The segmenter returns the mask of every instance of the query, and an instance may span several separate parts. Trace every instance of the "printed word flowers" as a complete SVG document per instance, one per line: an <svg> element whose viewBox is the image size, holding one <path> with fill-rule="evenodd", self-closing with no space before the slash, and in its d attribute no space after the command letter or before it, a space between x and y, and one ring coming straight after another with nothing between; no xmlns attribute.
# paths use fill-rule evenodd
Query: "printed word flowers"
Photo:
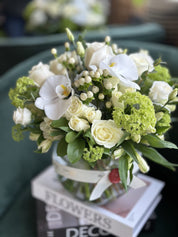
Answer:
<svg viewBox="0 0 178 237"><path fill-rule="evenodd" d="M155 148L168 148L177 149L177 146L170 142L164 140L164 135L171 126L171 112L175 110L177 102L177 89L167 68L161 65L161 59L153 60L149 53L145 51L128 54L126 50L118 48L116 44L111 44L111 40L108 35L104 42L98 42L88 43L81 39L77 41L70 30L66 29L69 40L74 45L72 50L69 42L65 42L65 52L59 56L56 49L52 49L53 58L47 65L41 62L33 67L26 76L18 79L15 88L10 90L9 95L13 105L17 108L13 116L15 124L12 130L13 138L18 141L23 139L23 131L29 131L31 140L36 141L38 148L38 152L47 152L55 141L57 145L57 154L79 168L79 160L88 169L97 169L112 170L117 169L117 179L126 189L133 177L133 164L137 164L141 172L149 172L148 159L173 170L175 165L164 158Z"/></svg>

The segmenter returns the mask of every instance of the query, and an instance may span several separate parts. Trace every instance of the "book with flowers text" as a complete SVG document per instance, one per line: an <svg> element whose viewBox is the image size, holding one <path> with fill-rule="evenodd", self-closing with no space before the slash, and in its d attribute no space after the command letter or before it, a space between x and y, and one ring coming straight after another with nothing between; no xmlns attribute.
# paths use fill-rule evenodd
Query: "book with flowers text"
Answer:
<svg viewBox="0 0 178 237"><path fill-rule="evenodd" d="M160 193L165 184L161 181L145 175L138 175L146 184L145 186L138 189L134 189L130 188L129 191L124 194L118 198L107 204L99 206L86 202L82 202L77 200L68 192L64 189L58 180L57 174L55 172L53 167L51 166L44 171L32 180L32 193L33 197L51 206L56 207L63 211L81 219L89 223L88 227L94 225L98 227L107 232L120 237L137 237L146 222L156 207L159 202L161 198ZM79 227L77 227L77 231L81 231ZM66 227L63 231L67 231Z"/></svg>

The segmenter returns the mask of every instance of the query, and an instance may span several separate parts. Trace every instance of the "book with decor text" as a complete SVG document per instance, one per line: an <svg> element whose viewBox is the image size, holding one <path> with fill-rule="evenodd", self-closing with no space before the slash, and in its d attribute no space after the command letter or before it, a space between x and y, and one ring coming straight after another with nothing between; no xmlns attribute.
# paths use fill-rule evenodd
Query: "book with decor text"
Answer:
<svg viewBox="0 0 178 237"><path fill-rule="evenodd" d="M82 202L76 199L63 188L58 179L57 175L54 170L53 166L52 165L32 180L32 196L37 199L53 207L56 207L60 209L60 211L65 211L65 213L71 214L70 218L77 217L82 220L87 224L84 229L81 229L78 221L76 218L76 223L70 224L69 218L67 222L71 227L77 226L78 231L88 231L88 228L93 226L93 225L99 228L98 231L101 229L107 232L120 237L136 237L140 232L159 202L161 198L160 193L165 184L161 181L145 175L138 174L139 178L141 178L147 184L143 187L138 189L130 189L123 195L109 203L105 205L99 206L92 203ZM48 237L56 236L54 235L49 235Z"/></svg>

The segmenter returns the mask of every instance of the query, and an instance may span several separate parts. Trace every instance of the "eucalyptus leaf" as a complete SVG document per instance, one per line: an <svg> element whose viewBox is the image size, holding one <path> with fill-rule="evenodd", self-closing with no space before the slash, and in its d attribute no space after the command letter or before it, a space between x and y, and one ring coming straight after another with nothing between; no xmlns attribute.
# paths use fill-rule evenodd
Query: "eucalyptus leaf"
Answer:
<svg viewBox="0 0 178 237"><path fill-rule="evenodd" d="M67 149L67 154L68 158L71 163L74 163L80 160L82 156L84 148L85 148L85 141L81 139L77 139L72 142L68 144Z"/></svg>
<svg viewBox="0 0 178 237"><path fill-rule="evenodd" d="M58 144L57 147L57 155L62 157L66 155L67 153L67 148L68 144L65 140L65 137L61 138L61 139Z"/></svg>
<svg viewBox="0 0 178 237"><path fill-rule="evenodd" d="M137 156L136 155L136 151L132 143L133 142L127 141L126 141L122 143L122 146L126 153L137 163L138 163Z"/></svg>
<svg viewBox="0 0 178 237"><path fill-rule="evenodd" d="M158 136L149 134L145 136L142 138L146 139L151 146L157 148L167 148L174 149L178 149L178 148L174 143L167 141L161 140Z"/></svg>
<svg viewBox="0 0 178 237"><path fill-rule="evenodd" d="M168 161L157 151L153 148L145 146L146 145L140 144L135 144L135 146L141 153L142 151L143 156L144 156L149 159L156 163L157 163L166 167L174 171L175 170L174 166L178 166L178 165L172 163Z"/></svg>
<svg viewBox="0 0 178 237"><path fill-rule="evenodd" d="M125 189L127 190L127 184L128 168L128 161L127 156L123 156L119 158L119 175L122 183Z"/></svg>

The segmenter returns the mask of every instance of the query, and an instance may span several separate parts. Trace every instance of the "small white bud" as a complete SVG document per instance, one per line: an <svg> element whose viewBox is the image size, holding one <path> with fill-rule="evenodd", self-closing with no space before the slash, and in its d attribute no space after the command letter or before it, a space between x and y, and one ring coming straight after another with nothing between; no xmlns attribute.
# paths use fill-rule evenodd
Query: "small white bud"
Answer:
<svg viewBox="0 0 178 237"><path fill-rule="evenodd" d="M90 73L89 73L91 77L94 77L95 76L95 72L94 71L90 71Z"/></svg>
<svg viewBox="0 0 178 237"><path fill-rule="evenodd" d="M93 86L92 90L94 94L95 94L99 92L99 88L97 86Z"/></svg>
<svg viewBox="0 0 178 237"><path fill-rule="evenodd" d="M97 72L99 71L95 72L94 77L99 78L101 76L99 72Z"/></svg>
<svg viewBox="0 0 178 237"><path fill-rule="evenodd" d="M112 44L112 46L111 46L114 52L115 51L116 51L118 47L117 48L117 44Z"/></svg>
<svg viewBox="0 0 178 237"><path fill-rule="evenodd" d="M103 70L103 74L106 78L109 74L109 73L107 69L105 69Z"/></svg>
<svg viewBox="0 0 178 237"><path fill-rule="evenodd" d="M102 100L104 99L104 94L103 93L99 93L98 97L101 101Z"/></svg>
<svg viewBox="0 0 178 237"><path fill-rule="evenodd" d="M66 28L66 31L68 39L72 42L74 42L74 38L75 39L73 34L72 33L69 28Z"/></svg>
<svg viewBox="0 0 178 237"><path fill-rule="evenodd" d="M77 50L78 56L79 54L82 58L84 56L85 52L85 50L82 43L79 41L77 43Z"/></svg>
<svg viewBox="0 0 178 237"><path fill-rule="evenodd" d="M80 94L80 98L83 102L84 101L88 98L86 93L82 93Z"/></svg>
<svg viewBox="0 0 178 237"><path fill-rule="evenodd" d="M120 149L115 150L113 154L114 158L115 159L119 159L124 153L124 149L122 148L118 148Z"/></svg>
<svg viewBox="0 0 178 237"><path fill-rule="evenodd" d="M82 85L84 85L85 81L85 78L81 77L79 80L79 84Z"/></svg>
<svg viewBox="0 0 178 237"><path fill-rule="evenodd" d="M112 105L111 101L107 101L105 105L106 105L106 109L107 107L108 109L112 107Z"/></svg>
<svg viewBox="0 0 178 237"><path fill-rule="evenodd" d="M88 91L87 93L87 97L90 98L94 97L93 96L93 92L92 91Z"/></svg>
<svg viewBox="0 0 178 237"><path fill-rule="evenodd" d="M170 101L175 99L178 93L178 88L175 88L169 95L168 101L169 100Z"/></svg>
<svg viewBox="0 0 178 237"><path fill-rule="evenodd" d="M70 59L69 57L68 63L71 64L75 64L75 60L72 56Z"/></svg>
<svg viewBox="0 0 178 237"><path fill-rule="evenodd" d="M85 78L85 82L88 83L90 83L92 80L90 76L86 76Z"/></svg>
<svg viewBox="0 0 178 237"><path fill-rule="evenodd" d="M112 83L108 82L105 84L105 88L108 90L112 89Z"/></svg>
<svg viewBox="0 0 178 237"><path fill-rule="evenodd" d="M69 50L70 48L70 43L69 42L65 42L64 47L65 45L66 50Z"/></svg>
<svg viewBox="0 0 178 237"><path fill-rule="evenodd" d="M105 38L105 42L108 43L111 41L111 37L110 36L106 36Z"/></svg>
<svg viewBox="0 0 178 237"><path fill-rule="evenodd" d="M137 153L136 154L138 162L138 165L141 172L145 173L149 171L149 167L146 161Z"/></svg>
<svg viewBox="0 0 178 237"><path fill-rule="evenodd" d="M86 76L90 73L87 71L83 71L82 74L82 76Z"/></svg>
<svg viewBox="0 0 178 237"><path fill-rule="evenodd" d="M51 54L55 56L57 55L57 49L56 48L52 48L51 50Z"/></svg>

